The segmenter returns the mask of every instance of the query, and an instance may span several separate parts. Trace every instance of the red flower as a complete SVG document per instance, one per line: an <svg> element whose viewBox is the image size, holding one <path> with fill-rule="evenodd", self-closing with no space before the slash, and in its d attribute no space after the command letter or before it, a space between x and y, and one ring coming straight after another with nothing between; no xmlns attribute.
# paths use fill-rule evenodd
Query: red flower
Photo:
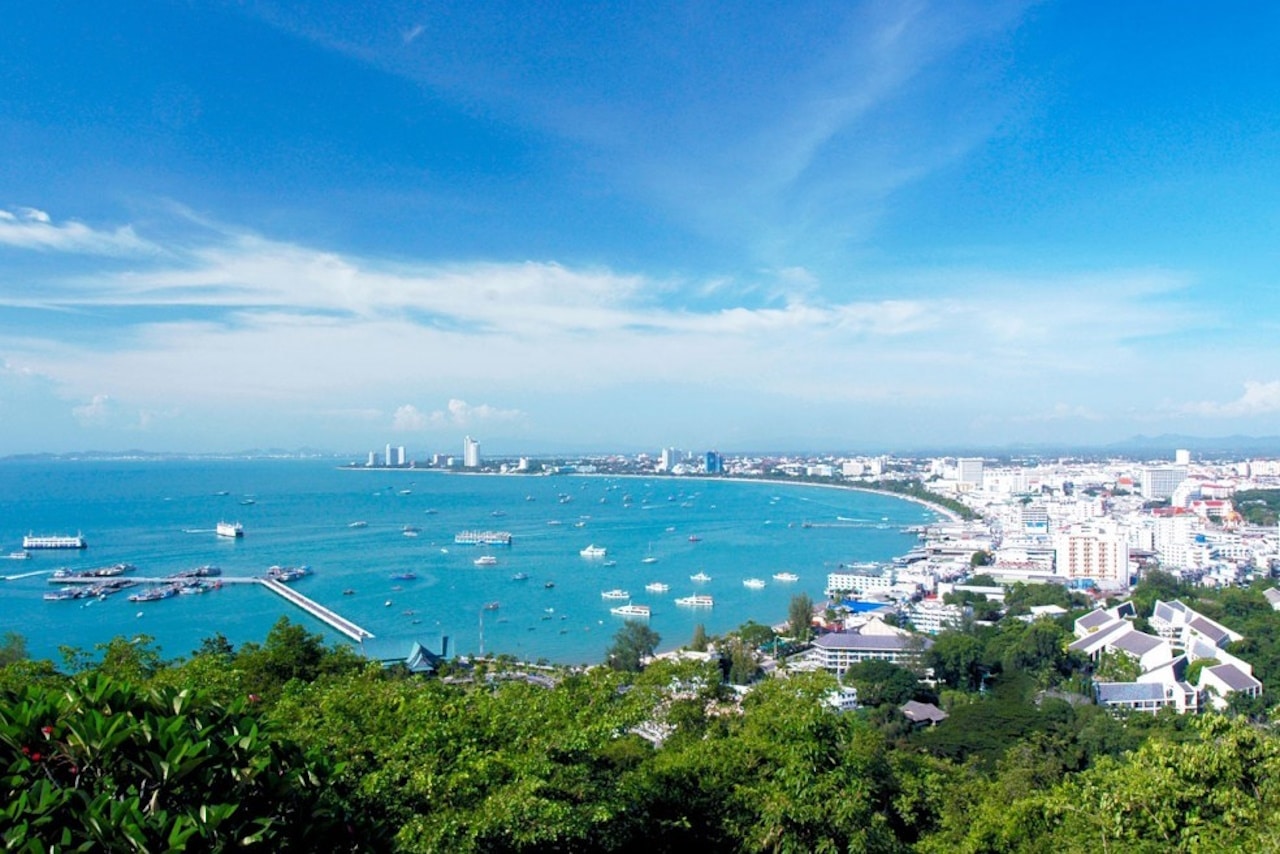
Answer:
<svg viewBox="0 0 1280 854"><path fill-rule="evenodd" d="M42 756L39 752L31 754L31 760L38 762L42 760Z"/></svg>
<svg viewBox="0 0 1280 854"><path fill-rule="evenodd" d="M26 746L23 746L22 749L23 754L29 756L31 752L30 748Z"/></svg>
<svg viewBox="0 0 1280 854"><path fill-rule="evenodd" d="M47 737L51 736L53 732L53 727L47 725L41 728L41 732Z"/></svg>

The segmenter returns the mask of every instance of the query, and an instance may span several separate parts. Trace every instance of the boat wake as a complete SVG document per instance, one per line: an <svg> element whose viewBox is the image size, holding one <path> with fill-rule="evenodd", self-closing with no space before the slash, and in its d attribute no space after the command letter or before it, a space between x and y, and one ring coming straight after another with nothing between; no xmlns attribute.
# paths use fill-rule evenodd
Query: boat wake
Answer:
<svg viewBox="0 0 1280 854"><path fill-rule="evenodd" d="M39 570L35 571L13 575L3 576L4 580L9 581L18 580L51 573L54 570Z"/></svg>

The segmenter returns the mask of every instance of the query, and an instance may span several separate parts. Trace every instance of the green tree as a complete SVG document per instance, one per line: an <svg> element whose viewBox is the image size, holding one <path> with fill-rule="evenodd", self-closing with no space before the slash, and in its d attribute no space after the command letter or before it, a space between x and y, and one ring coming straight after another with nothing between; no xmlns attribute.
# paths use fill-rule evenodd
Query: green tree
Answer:
<svg viewBox="0 0 1280 854"><path fill-rule="evenodd" d="M845 682L857 690L859 703L868 706L879 706L885 704L899 705L913 698L919 686L919 681L915 674L906 668L881 659L869 659L850 666L845 674Z"/></svg>
<svg viewBox="0 0 1280 854"><path fill-rule="evenodd" d="M652 656L660 640L660 635L638 620L627 620L614 636L613 642L606 652L605 662L613 669L623 671L638 672L642 669L644 660Z"/></svg>
<svg viewBox="0 0 1280 854"><path fill-rule="evenodd" d="M935 677L950 687L962 690L975 690L980 687L983 670L982 664L984 649L983 643L972 634L956 631L945 631L935 637L933 645L925 655L926 665L933 668Z"/></svg>
<svg viewBox="0 0 1280 854"><path fill-rule="evenodd" d="M807 642L811 636L813 616L813 602L807 594L799 594L792 597L788 609L788 623L791 634L800 643Z"/></svg>
<svg viewBox="0 0 1280 854"><path fill-rule="evenodd" d="M17 662L26 660L28 656L26 641L22 635L13 631L6 631L0 641L0 667L4 667Z"/></svg>
<svg viewBox="0 0 1280 854"><path fill-rule="evenodd" d="M705 627L701 622L695 626L689 649L699 652L705 652L708 647L708 639Z"/></svg>

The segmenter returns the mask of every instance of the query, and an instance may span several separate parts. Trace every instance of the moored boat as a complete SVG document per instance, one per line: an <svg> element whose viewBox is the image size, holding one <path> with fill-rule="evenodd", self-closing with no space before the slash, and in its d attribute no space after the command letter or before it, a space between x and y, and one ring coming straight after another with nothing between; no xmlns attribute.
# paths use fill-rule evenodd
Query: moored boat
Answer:
<svg viewBox="0 0 1280 854"><path fill-rule="evenodd" d="M670 588L668 584L660 582L653 582L645 585L645 590L652 592L668 592Z"/></svg>
<svg viewBox="0 0 1280 854"><path fill-rule="evenodd" d="M82 549L87 547L87 543L83 535L67 536L55 535L49 536L29 534L23 538L23 550L42 549Z"/></svg>
<svg viewBox="0 0 1280 854"><path fill-rule="evenodd" d="M485 555L475 559L473 562L475 566L492 566L497 565L498 561L496 557L491 555Z"/></svg>
<svg viewBox="0 0 1280 854"><path fill-rule="evenodd" d="M618 600L629 599L631 595L627 591L615 588L611 590L602 592L602 599Z"/></svg>
<svg viewBox="0 0 1280 854"><path fill-rule="evenodd" d="M711 581L711 577L704 572L701 571L689 577L692 582L703 583Z"/></svg>
<svg viewBox="0 0 1280 854"><path fill-rule="evenodd" d="M678 605L688 607L713 607L714 603L713 598L708 595L697 594L689 596L678 598L674 601Z"/></svg>
<svg viewBox="0 0 1280 854"><path fill-rule="evenodd" d="M650 618L650 607L646 605L630 604L614 607L610 609L612 615L634 618Z"/></svg>
<svg viewBox="0 0 1280 854"><path fill-rule="evenodd" d="M743 580L743 585L748 588L753 589L762 589L766 586L766 582L764 580L756 578L748 578Z"/></svg>
<svg viewBox="0 0 1280 854"><path fill-rule="evenodd" d="M586 558L602 558L606 556L608 550L604 547L599 547L591 544L580 550L580 556Z"/></svg>
<svg viewBox="0 0 1280 854"><path fill-rule="evenodd" d="M775 581L786 582L794 582L799 580L799 576L797 574L789 572L779 572L772 576Z"/></svg>

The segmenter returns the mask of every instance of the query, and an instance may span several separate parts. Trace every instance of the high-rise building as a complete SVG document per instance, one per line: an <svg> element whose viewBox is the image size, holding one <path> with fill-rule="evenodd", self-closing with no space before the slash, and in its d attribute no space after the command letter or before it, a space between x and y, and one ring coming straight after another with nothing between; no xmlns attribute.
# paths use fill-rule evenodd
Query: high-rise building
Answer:
<svg viewBox="0 0 1280 854"><path fill-rule="evenodd" d="M1181 466L1189 466L1191 459L1191 453L1189 449L1177 449L1175 452L1175 464Z"/></svg>
<svg viewBox="0 0 1280 854"><path fill-rule="evenodd" d="M1098 523L1090 525L1075 524L1053 536L1057 574L1073 581L1089 579L1106 589L1127 587L1129 579L1129 549L1126 537L1113 525Z"/></svg>
<svg viewBox="0 0 1280 854"><path fill-rule="evenodd" d="M390 443L385 444L384 465L387 467L391 467L393 463L392 450Z"/></svg>
<svg viewBox="0 0 1280 854"><path fill-rule="evenodd" d="M1140 480L1140 489L1144 497L1149 500L1161 500L1171 498L1179 485L1187 476L1187 466L1172 465L1147 467L1142 470Z"/></svg>
<svg viewBox="0 0 1280 854"><path fill-rule="evenodd" d="M982 458L957 458L957 482L980 488L983 483L984 462Z"/></svg>
<svg viewBox="0 0 1280 854"><path fill-rule="evenodd" d="M672 447L662 448L659 464L659 469L665 471L670 472L680 461L682 455L678 449Z"/></svg>
<svg viewBox="0 0 1280 854"><path fill-rule="evenodd" d="M723 473L723 458L718 452L713 450L706 453L705 461L706 473L711 474L719 474Z"/></svg>
<svg viewBox="0 0 1280 854"><path fill-rule="evenodd" d="M405 446L398 446L397 451L397 465L402 467L406 465L406 450Z"/></svg>
<svg viewBox="0 0 1280 854"><path fill-rule="evenodd" d="M480 466L480 443L468 435L464 439L463 466L467 468L476 468Z"/></svg>
<svg viewBox="0 0 1280 854"><path fill-rule="evenodd" d="M376 451L369 451L367 460L366 467L374 467L376 464Z"/></svg>

